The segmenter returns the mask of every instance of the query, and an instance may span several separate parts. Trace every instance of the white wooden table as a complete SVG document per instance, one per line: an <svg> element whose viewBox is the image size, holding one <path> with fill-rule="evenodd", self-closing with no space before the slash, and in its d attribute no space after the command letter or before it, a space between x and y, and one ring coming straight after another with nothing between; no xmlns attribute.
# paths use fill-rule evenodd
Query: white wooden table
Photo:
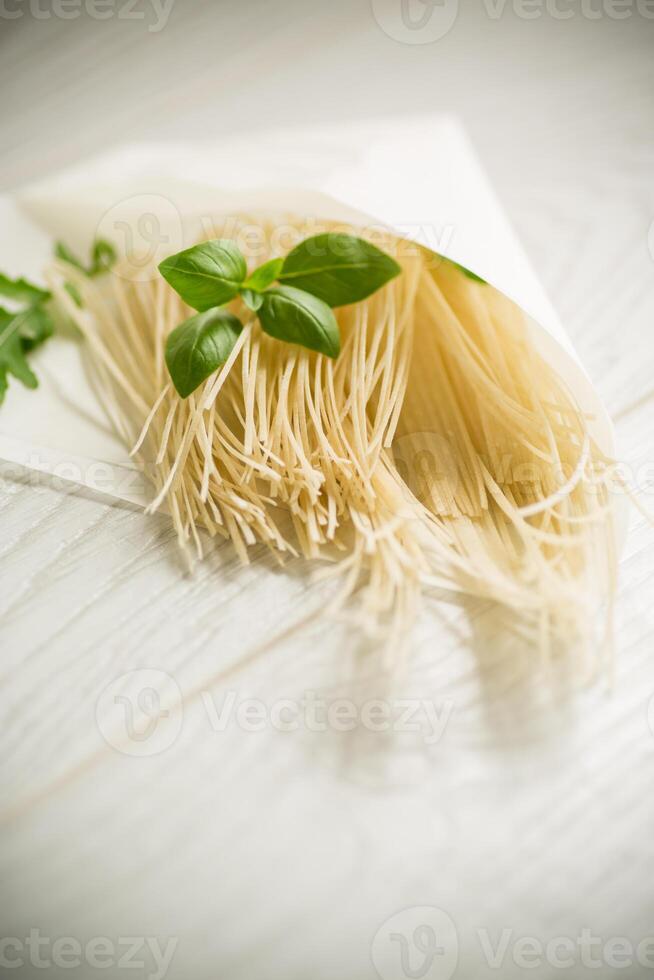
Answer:
<svg viewBox="0 0 654 980"><path fill-rule="evenodd" d="M432 698L447 726L434 745L412 732L278 730L269 720L282 699L391 696L371 657L360 665L337 630L327 636L309 621L317 597L305 576L281 574L264 560L241 572L227 547L212 554L192 578L184 574L168 522L12 475L0 483L1 751L0 937L14 940L1 955L24 958L14 976L42 976L23 941L38 928L52 975L94 977L100 969L86 942L106 936L104 977L122 977L127 937L140 937L131 977L158 975L143 940L177 943L166 976L191 980L366 980L405 940L413 973L381 965L382 979L508 977L533 976L649 976L654 968L654 946L620 957L619 936L637 944L654 934L654 707L647 711L654 692L654 532L636 514L621 564L614 682L567 698L531 676L524 659L484 642L484 615L449 606L428 608L418 628L403 697ZM571 19L518 17L519 3L494 18L482 2L465 5L448 34L433 43L412 46L386 36L367 2L175 2L165 28L153 33L150 6L138 5L145 19L36 18L25 3L22 17L0 21L2 191L117 141L220 133L258 125L425 109L459 111L584 361L616 421L620 450L654 510L654 176L654 23L635 10L625 19L586 17L574 3ZM184 696L183 718L174 709L151 743L97 728L97 700L158 686L158 671ZM257 698L267 720L259 732L235 713L221 727L220 708ZM415 927L433 923L441 950L432 956ZM429 642L436 616L449 623L448 642ZM283 635L300 608L309 619L303 631ZM564 936L574 943L573 965L565 967L567 943L537 949ZM504 960L494 969L489 951L506 939Z"/></svg>

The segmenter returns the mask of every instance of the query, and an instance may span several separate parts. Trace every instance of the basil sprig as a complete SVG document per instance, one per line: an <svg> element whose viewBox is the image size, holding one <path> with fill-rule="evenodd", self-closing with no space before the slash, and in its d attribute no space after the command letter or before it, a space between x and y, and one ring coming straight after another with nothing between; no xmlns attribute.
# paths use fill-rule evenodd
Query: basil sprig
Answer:
<svg viewBox="0 0 654 980"><path fill-rule="evenodd" d="M242 325L237 316L218 309L238 297L258 316L263 331L278 340L300 345L334 359L340 353L340 333L332 308L358 302L372 294L401 272L401 268L393 258L363 239L342 233L325 233L304 240L284 258L271 259L248 274L246 261L236 244L227 239L217 239L199 244L169 257L158 266L161 274L188 305L199 313L180 324L169 336L166 347L166 361L171 378L180 396L186 398L227 360L238 338Z"/></svg>

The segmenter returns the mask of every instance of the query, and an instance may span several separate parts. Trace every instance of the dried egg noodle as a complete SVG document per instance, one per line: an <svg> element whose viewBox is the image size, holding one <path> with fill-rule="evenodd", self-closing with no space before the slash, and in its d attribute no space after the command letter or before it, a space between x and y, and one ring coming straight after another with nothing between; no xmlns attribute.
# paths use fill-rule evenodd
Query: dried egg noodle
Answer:
<svg viewBox="0 0 654 980"><path fill-rule="evenodd" d="M520 309L491 286L472 279L453 264L396 238L374 242L399 260L403 273L364 302L336 310L343 345L336 360L270 338L240 299L229 306L246 324L227 362L185 401L178 396L169 379L164 359L165 337L192 312L154 269L148 277L125 260L105 282L90 280L58 262L48 272L50 287L87 339L94 381L111 422L155 485L150 512L166 503L183 548L203 555L199 529L229 538L245 563L250 545L262 542L276 553L328 559L341 584L331 611L352 603L363 626L384 636L387 651L396 649L413 618L423 587L433 585L502 603L527 625L544 655L571 641L583 645L593 671L593 626L601 601L610 607L616 564L608 484L612 468L589 434L587 422L557 372L536 351ZM243 215L243 227L257 221L267 246L255 264L274 256L275 222ZM71 281L83 296L84 309L79 310L64 287ZM298 241L307 236L301 220L294 220ZM237 237L232 216L228 235Z"/></svg>

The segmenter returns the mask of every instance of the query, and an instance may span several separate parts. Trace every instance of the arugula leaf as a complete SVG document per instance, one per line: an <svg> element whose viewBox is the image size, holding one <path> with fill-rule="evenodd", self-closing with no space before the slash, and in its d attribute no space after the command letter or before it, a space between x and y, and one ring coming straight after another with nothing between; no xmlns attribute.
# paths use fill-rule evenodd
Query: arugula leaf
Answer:
<svg viewBox="0 0 654 980"><path fill-rule="evenodd" d="M247 268L245 259L239 249L232 241L225 239L214 239L182 251L165 259L159 266L159 270L163 276L189 306L199 311L206 311L213 307L223 305L237 296L247 276Z"/></svg>
<svg viewBox="0 0 654 980"><path fill-rule="evenodd" d="M117 259L117 254L113 244L103 239L94 239L91 251L91 263L87 266L71 251L65 243L59 241L55 242L54 252L55 256L78 269L91 279L111 269Z"/></svg>
<svg viewBox="0 0 654 980"><path fill-rule="evenodd" d="M36 388L39 382L28 364L26 355L53 334L53 323L46 305L52 294L22 278L12 279L0 272L0 295L23 305L21 312L11 313L0 306L0 404L3 400L8 386L8 378L11 374L29 388ZM55 256L92 278L108 270L116 260L115 248L108 242L98 238L92 245L90 266L85 267L79 258L62 242L56 242L54 250ZM77 305L82 307L82 299L78 288L70 283L64 283L64 287Z"/></svg>
<svg viewBox="0 0 654 980"><path fill-rule="evenodd" d="M32 390L38 386L38 380L27 362L26 354L47 339L53 333L53 323L43 307L37 305L15 314L0 307L0 404L3 400L8 386L8 375L11 374Z"/></svg>
<svg viewBox="0 0 654 980"><path fill-rule="evenodd" d="M49 314L42 305L35 305L15 315L14 319L20 321L17 327L24 341L25 350L32 350L51 336L54 331L53 322Z"/></svg>
<svg viewBox="0 0 654 980"><path fill-rule="evenodd" d="M393 258L363 239L351 235L339 233L324 233L305 240L297 245L285 259L279 281L307 291L333 307L354 303L366 298L401 272L401 268Z"/></svg>
<svg viewBox="0 0 654 980"><path fill-rule="evenodd" d="M12 300L22 303L33 304L41 302L49 298L50 294L49 292L40 288L23 278L11 279L0 272L0 296Z"/></svg>
<svg viewBox="0 0 654 980"><path fill-rule="evenodd" d="M93 242L91 257L91 265L88 271L89 277L94 277L102 273L110 270L117 260L117 254L113 245L109 242L103 239L97 239Z"/></svg>
<svg viewBox="0 0 654 980"><path fill-rule="evenodd" d="M284 258L274 258L264 263L256 269L252 273L244 284L244 288L256 291L263 291L275 281L280 275L284 262Z"/></svg>
<svg viewBox="0 0 654 980"><path fill-rule="evenodd" d="M240 320L228 312L218 309L211 310L194 315L175 328L168 337L165 352L166 363L172 380L178 393L182 398L186 398L221 365L227 360L237 340L242 328Z"/></svg>
<svg viewBox="0 0 654 980"><path fill-rule="evenodd" d="M70 296L79 309L83 307L83 302L82 297L78 288L74 284L69 282L64 282L64 288Z"/></svg>
<svg viewBox="0 0 654 980"><path fill-rule="evenodd" d="M54 252L56 257L74 267L90 278L95 277L110 270L117 260L117 254L113 244L103 239L95 239L92 246L91 255L91 264L86 268L81 260L70 250L66 244L60 241L55 243ZM73 283L65 282L64 287L79 309L83 307L83 301L79 290Z"/></svg>
<svg viewBox="0 0 654 980"><path fill-rule="evenodd" d="M66 244L60 241L56 241L54 248L54 256L64 261L81 271L87 274L87 270L79 258L70 250Z"/></svg>
<svg viewBox="0 0 654 980"><path fill-rule="evenodd" d="M290 343L296 343L334 358L340 353L340 336L337 321L330 307L319 298L295 287L283 285L267 290L263 295L263 302L259 311L259 317L263 330L271 336Z"/></svg>

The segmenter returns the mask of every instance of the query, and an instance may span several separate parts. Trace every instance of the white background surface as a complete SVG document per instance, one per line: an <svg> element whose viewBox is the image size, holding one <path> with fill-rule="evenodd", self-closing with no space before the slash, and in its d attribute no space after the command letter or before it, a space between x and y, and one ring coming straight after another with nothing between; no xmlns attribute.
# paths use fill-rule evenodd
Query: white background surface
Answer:
<svg viewBox="0 0 654 980"><path fill-rule="evenodd" d="M567 698L513 651L484 639L492 626L485 611L430 607L419 627L405 688L388 692L371 656L362 662L350 655L341 635L312 629L279 639L287 625L313 609L316 593L300 571L282 575L263 559L243 574L228 549L214 553L193 578L185 577L165 521L8 477L1 486L0 571L3 829L0 846L1 935L23 938L34 927L47 937L150 936L178 939L171 978L366 980L376 976L371 956L383 955L385 937L372 941L384 921L402 909L435 905L450 915L458 934L458 978L584 975L579 959L566 971L546 962L528 971L513 962L516 937L626 936L636 943L654 934L653 746L647 706L654 691L651 533L636 517L622 562L614 682ZM144 20L43 17L0 18L1 135L0 189L7 190L120 140L208 135L274 125L427 109L459 112L583 360L616 419L619 446L642 490L653 481L652 377L654 362L654 233L654 23L638 13L616 21L607 3L561 4L573 17L520 18L511 2L494 18L492 4L464 3L449 33L432 44L406 45L385 35L367 2L202 3L176 1L165 29L152 33L153 11L143 2ZM198 691L209 691L218 708L230 692L272 704L313 691L335 696L355 688L358 699L395 694L431 699L452 711L441 742L431 748L416 734L246 732L233 721L216 733ZM136 759L107 744L94 721L98 697L114 681L133 693L144 677L120 679L134 669L165 670L186 696L181 732L171 746L178 716L173 711L157 755ZM499 972L484 961L481 929L494 945L510 929L509 951ZM606 954L591 976L649 976L653 970L637 963L617 969ZM440 920L447 953L435 958L429 978L451 976L456 948ZM142 970L63 969L61 976L148 976L152 962ZM423 914L408 912L394 929L410 939ZM13 976L43 976L45 971L26 965ZM434 645L434 616L449 624ZM382 980L402 980L399 966Z"/></svg>

